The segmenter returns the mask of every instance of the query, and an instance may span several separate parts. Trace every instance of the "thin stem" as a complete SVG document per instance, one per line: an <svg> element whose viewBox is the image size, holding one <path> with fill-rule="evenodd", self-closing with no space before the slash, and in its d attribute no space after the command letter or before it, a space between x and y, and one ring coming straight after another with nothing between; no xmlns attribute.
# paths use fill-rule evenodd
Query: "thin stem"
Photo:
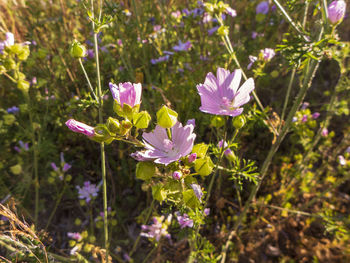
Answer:
<svg viewBox="0 0 350 263"><path fill-rule="evenodd" d="M82 62L81 58L79 58L79 62L82 69L84 73L84 75L88 83L88 85L91 91L94 96L94 97L98 104L99 102L99 100L96 95L89 79L88 75Z"/></svg>
<svg viewBox="0 0 350 263"><path fill-rule="evenodd" d="M46 232L52 220L54 215L55 215L56 211L61 200L66 189L67 185L68 184L64 183L64 186L58 197L56 201L55 206L49 217L48 221L45 228L45 230Z"/></svg>
<svg viewBox="0 0 350 263"><path fill-rule="evenodd" d="M154 246L150 252L148 253L146 257L143 261L143 263L150 262L148 260L156 249L157 249L157 246Z"/></svg>
<svg viewBox="0 0 350 263"><path fill-rule="evenodd" d="M303 33L301 29L297 26L289 15L283 7L277 0L273 0L273 1L277 7L281 12L285 18L293 28L294 30L295 28L296 32L302 36L303 36L304 40L306 40L308 42L310 41L308 37Z"/></svg>
<svg viewBox="0 0 350 263"><path fill-rule="evenodd" d="M104 222L104 236L106 255L106 262L109 262L109 252L108 229L108 218L107 195L107 186L106 177L105 156L105 152L104 145L103 141L100 145L101 159L101 169L103 184L103 200ZM96 66L98 90L97 89L98 94L99 104L99 122L102 123L103 121L103 103L101 83L100 69L99 62L98 43L97 36L98 32L95 32L95 24L96 23L92 22L92 26L94 34L94 44L95 54ZM93 0L91 0L91 13L94 18L94 13ZM102 10L102 2L101 2L99 19L100 19Z"/></svg>
<svg viewBox="0 0 350 263"><path fill-rule="evenodd" d="M143 223L144 226L148 221L150 217L153 210L154 205L155 201L156 200L152 200L149 210ZM130 258L132 256L136 249L141 237L139 234L134 244L130 253L129 254Z"/></svg>
<svg viewBox="0 0 350 263"><path fill-rule="evenodd" d="M295 67L292 71L291 77L289 82L285 99L281 116L280 120L281 120L280 128L282 127L282 123L284 119L286 110L287 108L288 103L291 90L291 89L293 85L294 80L297 68Z"/></svg>
<svg viewBox="0 0 350 263"><path fill-rule="evenodd" d="M224 43L227 50L235 62L237 66L241 71L244 79L247 80L247 77L237 58L237 57L233 48L230 40L227 34L224 36L222 36L222 39ZM254 98L262 112L262 113L266 119L272 129L277 136L278 136L278 132L272 123L269 117L265 112L265 109L260 100L257 94L256 94L254 90L252 92ZM216 15L216 18L219 22L221 26L224 25L224 24L221 18L220 17Z"/></svg>
<svg viewBox="0 0 350 263"><path fill-rule="evenodd" d="M224 263L226 259L226 255L230 242L230 241L236 232L243 219L244 219L250 207L250 205L259 190L264 178L266 175L269 167L274 155L277 151L284 138L288 132L290 127L292 123L292 119L296 112L300 106L308 90L311 85L313 78L319 65L320 61L313 60L309 62L305 78L302 86L290 111L286 120L286 124L283 127L275 143L271 147L269 152L262 166L260 174L260 179L257 185L254 186L246 203L242 211L234 225L233 229L230 233L228 239L222 252L223 257L222 258L221 263ZM320 39L323 33L323 28L321 28L318 39Z"/></svg>

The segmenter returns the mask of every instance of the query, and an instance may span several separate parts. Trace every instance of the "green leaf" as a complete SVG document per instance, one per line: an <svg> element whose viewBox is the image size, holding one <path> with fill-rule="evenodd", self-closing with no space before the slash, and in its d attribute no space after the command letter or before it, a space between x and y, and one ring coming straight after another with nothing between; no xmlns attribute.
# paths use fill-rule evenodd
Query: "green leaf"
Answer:
<svg viewBox="0 0 350 263"><path fill-rule="evenodd" d="M200 203L193 190L191 189L189 189L183 192L183 200L186 206L190 207L190 208L194 209L200 206Z"/></svg>
<svg viewBox="0 0 350 263"><path fill-rule="evenodd" d="M136 166L136 178L146 181L151 179L154 175L156 171L156 167L153 162L139 162Z"/></svg>
<svg viewBox="0 0 350 263"><path fill-rule="evenodd" d="M197 154L197 158L201 158L205 157L206 154L209 146L204 143L202 143L194 145L193 150L192 148L192 153L196 153Z"/></svg>
<svg viewBox="0 0 350 263"><path fill-rule="evenodd" d="M166 191L163 189L161 184L157 184L157 185L152 186L152 195L154 199L160 201L160 202L164 201L167 195L166 196Z"/></svg>
<svg viewBox="0 0 350 263"><path fill-rule="evenodd" d="M202 176L206 176L210 174L212 171L214 167L214 165L212 161L209 156L206 157L201 159L197 159L195 162L195 169L198 174Z"/></svg>

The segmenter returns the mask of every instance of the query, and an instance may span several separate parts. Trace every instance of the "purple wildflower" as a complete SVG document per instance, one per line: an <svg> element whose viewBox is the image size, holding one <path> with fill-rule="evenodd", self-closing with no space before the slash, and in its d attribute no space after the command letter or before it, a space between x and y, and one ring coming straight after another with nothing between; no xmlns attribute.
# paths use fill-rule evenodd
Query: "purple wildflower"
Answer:
<svg viewBox="0 0 350 263"><path fill-rule="evenodd" d="M250 94L254 88L254 82L252 78L250 78L239 88L242 74L241 70L237 69L232 73L229 71L222 68L218 68L216 78L211 72L207 74L204 84L197 85L197 89L201 98L201 105L200 110L209 114L222 115L236 116L240 115L243 111L242 105L246 104L250 99Z"/></svg>
<svg viewBox="0 0 350 263"><path fill-rule="evenodd" d="M260 50L260 52L262 55L263 59L267 62L271 60L275 55L275 51L273 49L269 48L264 48L266 49Z"/></svg>
<svg viewBox="0 0 350 263"><path fill-rule="evenodd" d="M176 212L175 214L177 218L178 223L180 224L180 228L182 229L186 227L192 228L194 224L192 218L191 220L185 212L182 216L180 213L181 212Z"/></svg>
<svg viewBox="0 0 350 263"><path fill-rule="evenodd" d="M68 171L72 166L70 164L66 163L65 163L62 170L64 172Z"/></svg>
<svg viewBox="0 0 350 263"><path fill-rule="evenodd" d="M162 56L156 59L151 59L150 61L152 65L157 64L161 62L168 61L170 56L168 55L164 55L166 56Z"/></svg>
<svg viewBox="0 0 350 263"><path fill-rule="evenodd" d="M232 9L231 7L227 7L226 10L227 14L231 16L232 17L236 17L237 15L236 10Z"/></svg>
<svg viewBox="0 0 350 263"><path fill-rule="evenodd" d="M83 187L77 186L75 187L78 189L79 199L85 199L85 200L88 204L92 198L97 196L99 189L95 184L91 184L90 181L85 181Z"/></svg>
<svg viewBox="0 0 350 263"><path fill-rule="evenodd" d="M157 125L153 132L148 133L144 132L142 136L144 140L146 151L136 153L139 158L153 159L155 163L167 165L189 154L192 150L194 141L196 136L193 132L194 126L192 125L188 125L182 126L181 122L177 122L171 129L171 138L168 137L166 129L161 127Z"/></svg>
<svg viewBox="0 0 350 263"><path fill-rule="evenodd" d="M309 107L310 103L306 102L303 102L301 106L301 110L304 110Z"/></svg>
<svg viewBox="0 0 350 263"><path fill-rule="evenodd" d="M350 153L350 147L349 145L345 151L345 153Z"/></svg>
<svg viewBox="0 0 350 263"><path fill-rule="evenodd" d="M336 23L341 22L344 17L346 10L346 5L345 1L341 0L335 0L337 1L333 1L328 7L328 17L329 21L333 24L338 24Z"/></svg>
<svg viewBox="0 0 350 263"><path fill-rule="evenodd" d="M82 237L80 233L76 232L69 232L68 231L67 236L72 239L78 240L78 241L82 239Z"/></svg>
<svg viewBox="0 0 350 263"><path fill-rule="evenodd" d="M208 35L210 36L216 32L219 28L219 26L216 26L208 30Z"/></svg>
<svg viewBox="0 0 350 263"><path fill-rule="evenodd" d="M232 150L228 148L229 149L226 149L228 146L227 142L225 140L225 142L222 140L220 140L217 146L218 146L218 149L219 147L221 151L222 148L227 150L225 150L224 154L227 156L232 154Z"/></svg>
<svg viewBox="0 0 350 263"><path fill-rule="evenodd" d="M308 118L308 115L304 114L301 120L302 123L303 121L303 123L307 122Z"/></svg>
<svg viewBox="0 0 350 263"><path fill-rule="evenodd" d="M8 113L15 114L19 112L19 108L15 106L8 108L7 111Z"/></svg>
<svg viewBox="0 0 350 263"><path fill-rule="evenodd" d="M20 140L19 143L19 144L21 148L22 149L26 151L30 150L29 149L29 143L24 143L24 142Z"/></svg>
<svg viewBox="0 0 350 263"><path fill-rule="evenodd" d="M254 56L250 55L249 54L249 59L250 63L248 64L247 69L250 70L253 65L257 60L258 58Z"/></svg>
<svg viewBox="0 0 350 263"><path fill-rule="evenodd" d="M205 12L203 16L202 22L205 23L210 23L208 22L212 21L212 17L209 13Z"/></svg>
<svg viewBox="0 0 350 263"><path fill-rule="evenodd" d="M194 193L200 202L201 202L201 201L203 194L202 190L201 189L200 185L196 184L191 184L191 188L193 189Z"/></svg>
<svg viewBox="0 0 350 263"><path fill-rule="evenodd" d="M257 5L256 10L256 14L262 14L266 15L268 13L269 9L269 5L268 1L264 1L262 2L261 2Z"/></svg>
<svg viewBox="0 0 350 263"><path fill-rule="evenodd" d="M297 120L297 117L293 117L292 120L292 122L297 122L298 118Z"/></svg>
<svg viewBox="0 0 350 263"><path fill-rule="evenodd" d="M191 42L189 41L183 43L180 39L178 42L178 45L175 45L173 48L173 50L177 52L184 51L188 51L192 46Z"/></svg>
<svg viewBox="0 0 350 263"><path fill-rule="evenodd" d="M141 225L142 231L140 235L151 239L155 239L158 242L161 238L163 236L169 239L170 239L170 235L167 231L168 225L171 221L171 215L170 214L166 221L168 222L163 222L164 220L164 216L158 217L153 217L153 224L151 225Z"/></svg>
<svg viewBox="0 0 350 263"><path fill-rule="evenodd" d="M80 122L73 119L69 119L65 124L66 124L68 128L74 132L81 133L87 136L91 137L95 135L95 133L94 128L86 124Z"/></svg>
<svg viewBox="0 0 350 263"><path fill-rule="evenodd" d="M317 119L320 115L320 113L318 112L316 112L312 114L312 118L315 119Z"/></svg>
<svg viewBox="0 0 350 263"><path fill-rule="evenodd" d="M204 213L207 217L210 213L210 208L205 208L204 211Z"/></svg>
<svg viewBox="0 0 350 263"><path fill-rule="evenodd" d="M54 162L53 163L52 161L51 166L54 171L58 171L58 168Z"/></svg>
<svg viewBox="0 0 350 263"><path fill-rule="evenodd" d="M110 82L109 85L110 90L114 99L115 100L123 107L124 104L128 104L130 107L134 107L140 104L141 102L142 87L140 83L134 84L133 84L129 82L121 83L118 85L114 84Z"/></svg>

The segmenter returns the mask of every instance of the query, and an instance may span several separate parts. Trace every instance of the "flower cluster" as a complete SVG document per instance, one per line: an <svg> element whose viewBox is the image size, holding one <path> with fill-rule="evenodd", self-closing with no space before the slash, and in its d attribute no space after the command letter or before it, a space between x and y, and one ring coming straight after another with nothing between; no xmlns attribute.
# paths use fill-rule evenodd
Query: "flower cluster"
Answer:
<svg viewBox="0 0 350 263"><path fill-rule="evenodd" d="M77 186L75 187L78 189L79 199L85 199L86 202L89 203L93 197L96 197L99 191L99 187L94 184L90 184L92 183L89 181L85 181L83 187Z"/></svg>
<svg viewBox="0 0 350 263"><path fill-rule="evenodd" d="M169 239L171 237L167 230L173 216L169 215L167 219L164 222L165 217L164 216L158 217L153 217L153 224L151 225L141 225L142 231L139 235L149 238L158 242L162 238L160 237L165 237Z"/></svg>

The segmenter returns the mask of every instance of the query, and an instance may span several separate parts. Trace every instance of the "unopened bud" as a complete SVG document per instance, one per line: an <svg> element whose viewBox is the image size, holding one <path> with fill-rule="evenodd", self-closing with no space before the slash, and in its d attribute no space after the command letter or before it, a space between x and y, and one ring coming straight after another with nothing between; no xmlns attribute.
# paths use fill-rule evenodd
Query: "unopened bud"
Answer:
<svg viewBox="0 0 350 263"><path fill-rule="evenodd" d="M75 58L80 58L85 57L87 56L87 52L85 46L80 43L79 42L75 40L72 44L70 48L70 54Z"/></svg>
<svg viewBox="0 0 350 263"><path fill-rule="evenodd" d="M180 180L182 177L182 173L178 171L175 171L172 175L173 179L176 180Z"/></svg>

